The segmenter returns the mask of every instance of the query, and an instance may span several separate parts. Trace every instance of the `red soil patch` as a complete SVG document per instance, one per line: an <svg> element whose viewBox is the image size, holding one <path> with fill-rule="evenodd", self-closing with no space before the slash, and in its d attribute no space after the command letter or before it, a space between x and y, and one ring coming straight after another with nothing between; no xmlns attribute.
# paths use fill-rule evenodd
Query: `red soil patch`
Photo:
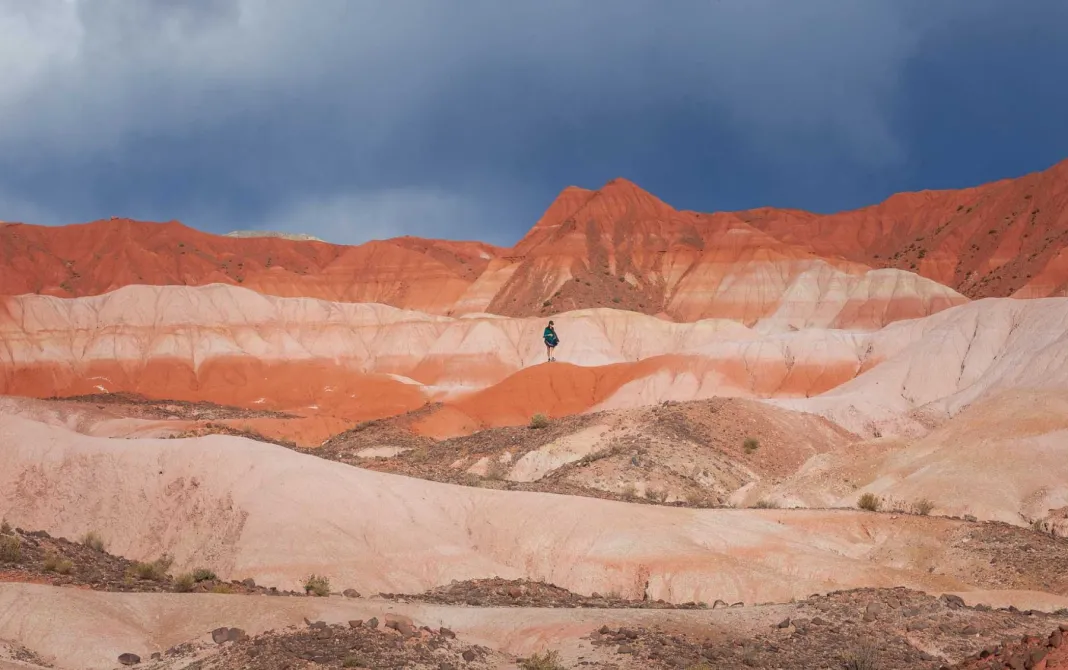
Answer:
<svg viewBox="0 0 1068 670"><path fill-rule="evenodd" d="M145 363L104 361L77 368L45 364L0 370L0 394L40 397L73 396L99 393L98 385L111 392L136 393L147 397L189 401L201 400L223 405L255 409L289 411L302 416L324 416L357 421L404 413L423 405L425 401L419 387L382 375L360 373L323 361L268 362L246 357L208 359L196 371L185 361L174 359L156 359Z"/></svg>

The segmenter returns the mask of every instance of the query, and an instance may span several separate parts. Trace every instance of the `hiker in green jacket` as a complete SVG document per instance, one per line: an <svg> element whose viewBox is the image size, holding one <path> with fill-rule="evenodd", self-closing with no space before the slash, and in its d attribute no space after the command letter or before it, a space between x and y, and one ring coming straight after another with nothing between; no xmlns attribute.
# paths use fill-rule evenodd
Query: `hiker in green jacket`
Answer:
<svg viewBox="0 0 1068 670"><path fill-rule="evenodd" d="M548 362L556 361L553 355L553 350L559 343L559 339L554 327L553 321L551 319L544 331L543 336L547 351Z"/></svg>

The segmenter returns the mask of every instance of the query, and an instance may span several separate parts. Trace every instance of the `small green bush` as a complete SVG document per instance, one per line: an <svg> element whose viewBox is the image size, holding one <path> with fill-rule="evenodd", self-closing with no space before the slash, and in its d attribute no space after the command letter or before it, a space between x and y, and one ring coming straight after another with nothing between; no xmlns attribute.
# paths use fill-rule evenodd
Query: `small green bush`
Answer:
<svg viewBox="0 0 1068 670"><path fill-rule="evenodd" d="M539 429L547 427L549 424L549 419L544 413L537 413L531 418L529 426L532 429Z"/></svg>
<svg viewBox="0 0 1068 670"><path fill-rule="evenodd" d="M868 492L861 495L857 503L858 508L868 511L874 512L879 510L882 504L882 500L872 493Z"/></svg>
<svg viewBox="0 0 1068 670"><path fill-rule="evenodd" d="M304 587L306 594L313 594L320 597L328 596L330 592L330 582L327 577L313 574L305 580Z"/></svg>

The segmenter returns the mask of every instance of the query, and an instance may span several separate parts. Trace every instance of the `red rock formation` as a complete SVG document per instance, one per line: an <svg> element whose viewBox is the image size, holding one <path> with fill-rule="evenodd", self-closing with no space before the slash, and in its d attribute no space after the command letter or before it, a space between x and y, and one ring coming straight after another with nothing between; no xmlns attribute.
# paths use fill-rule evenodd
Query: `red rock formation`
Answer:
<svg viewBox="0 0 1068 670"><path fill-rule="evenodd" d="M862 209L825 216L790 210L758 209L736 213L742 220L786 243L801 246L819 255L840 257L877 266L910 270L953 288L971 298L999 296L1038 297L1066 295L1068 285L1068 159L1044 171L961 190L926 191L896 194L882 203Z"/></svg>
<svg viewBox="0 0 1068 670"><path fill-rule="evenodd" d="M732 214L709 215L678 211L626 180L616 179L597 192L566 188L531 231L505 256L494 261L457 307L457 312L480 311L516 316L550 313L597 306L617 307L687 321L708 318L729 318L751 324L776 312L799 282L821 290L812 277L830 272L830 282L844 285L843 294L861 294L869 315L878 315L863 327L879 326L896 319L925 315L965 301L961 297L928 282L898 290L886 287L888 276L868 274L869 266L837 258L823 258L800 246L783 242L753 227Z"/></svg>
<svg viewBox="0 0 1068 670"><path fill-rule="evenodd" d="M596 192L571 186L563 191L528 234L510 250L473 242L453 242L405 237L351 247L273 237L210 236L174 222L156 224L117 219L57 228L0 223L0 294L42 293L66 297L100 294L128 284L239 284L269 295L314 297L351 302L376 302L434 313L489 312L513 316L545 315L573 309L607 305L685 321L718 316L751 323L775 313L791 292L806 294L834 283L836 295L846 294L846 312L867 314L861 327L877 327L890 321L927 315L964 300L932 283L902 281L896 276L868 272L873 266L910 271L974 297L1059 295L1068 291L1068 164L1068 160L1042 172L967 189L898 194L873 207L824 216L794 210L764 209L711 214L678 211L629 181L617 178Z"/></svg>
<svg viewBox="0 0 1068 670"><path fill-rule="evenodd" d="M278 296L307 296L347 302L381 302L400 307L431 312L449 308L500 250L486 244L401 238L349 246L268 237L244 238L210 235L172 221L161 224L115 219L60 227L50 227L20 224L0 224L0 295L35 293L65 297L96 295L130 284L177 285L233 284Z"/></svg>

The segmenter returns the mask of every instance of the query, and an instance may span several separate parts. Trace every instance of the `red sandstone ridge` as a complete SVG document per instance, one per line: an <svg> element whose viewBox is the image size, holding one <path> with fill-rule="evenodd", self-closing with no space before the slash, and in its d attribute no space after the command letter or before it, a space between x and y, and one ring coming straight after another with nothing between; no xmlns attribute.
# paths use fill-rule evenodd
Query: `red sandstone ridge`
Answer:
<svg viewBox="0 0 1068 670"><path fill-rule="evenodd" d="M845 258L868 264L909 270L951 287L973 299L998 296L1035 297L1068 295L1068 159L1046 170L973 188L897 194L877 205L853 211L824 216L792 210L758 209L736 213L742 220L784 242L799 245L819 255Z"/></svg>
<svg viewBox="0 0 1068 670"><path fill-rule="evenodd" d="M750 325L773 317L801 323L799 314L817 303L819 312L841 315L821 322L829 327L876 328L895 320L925 316L974 297L1059 295L1068 290L1068 252L1062 236L1068 229L1068 160L1043 172L968 189L900 194L869 208L826 216L793 210L765 209L709 214L679 211L625 179L615 179L598 191L567 187L522 240L509 250L479 243L401 238L350 246L268 237L225 237L205 234L176 223L154 224L119 219L56 228L0 223L0 294L38 293L69 297L99 294L130 284L238 284L269 295L314 297L343 302L375 302L437 314L487 312L510 316L543 316L581 308L608 307L659 315L679 321L726 317Z"/></svg>
<svg viewBox="0 0 1068 670"><path fill-rule="evenodd" d="M116 219L57 227L0 223L0 295L41 294L71 297L97 295L131 284L164 285L202 285L216 283L240 285L265 294L287 297L305 296L345 302L377 302L429 312L441 312L455 302L500 250L483 243L440 241L407 237L350 246L268 237L232 237L207 234L174 222L156 223Z"/></svg>
<svg viewBox="0 0 1068 670"><path fill-rule="evenodd" d="M891 321L926 315L965 301L963 297L936 284L894 271L872 274L870 266L840 258L824 258L799 245L783 242L729 213L709 215L676 210L626 179L615 179L597 192L572 187L566 188L529 233L506 255L494 260L457 306L456 312L484 311L513 316L551 313L598 306L607 306L666 316L680 322L720 317L750 324L772 316L795 313L798 302L822 302L832 294L843 317L835 327L878 327ZM865 314L860 323L846 314Z"/></svg>

